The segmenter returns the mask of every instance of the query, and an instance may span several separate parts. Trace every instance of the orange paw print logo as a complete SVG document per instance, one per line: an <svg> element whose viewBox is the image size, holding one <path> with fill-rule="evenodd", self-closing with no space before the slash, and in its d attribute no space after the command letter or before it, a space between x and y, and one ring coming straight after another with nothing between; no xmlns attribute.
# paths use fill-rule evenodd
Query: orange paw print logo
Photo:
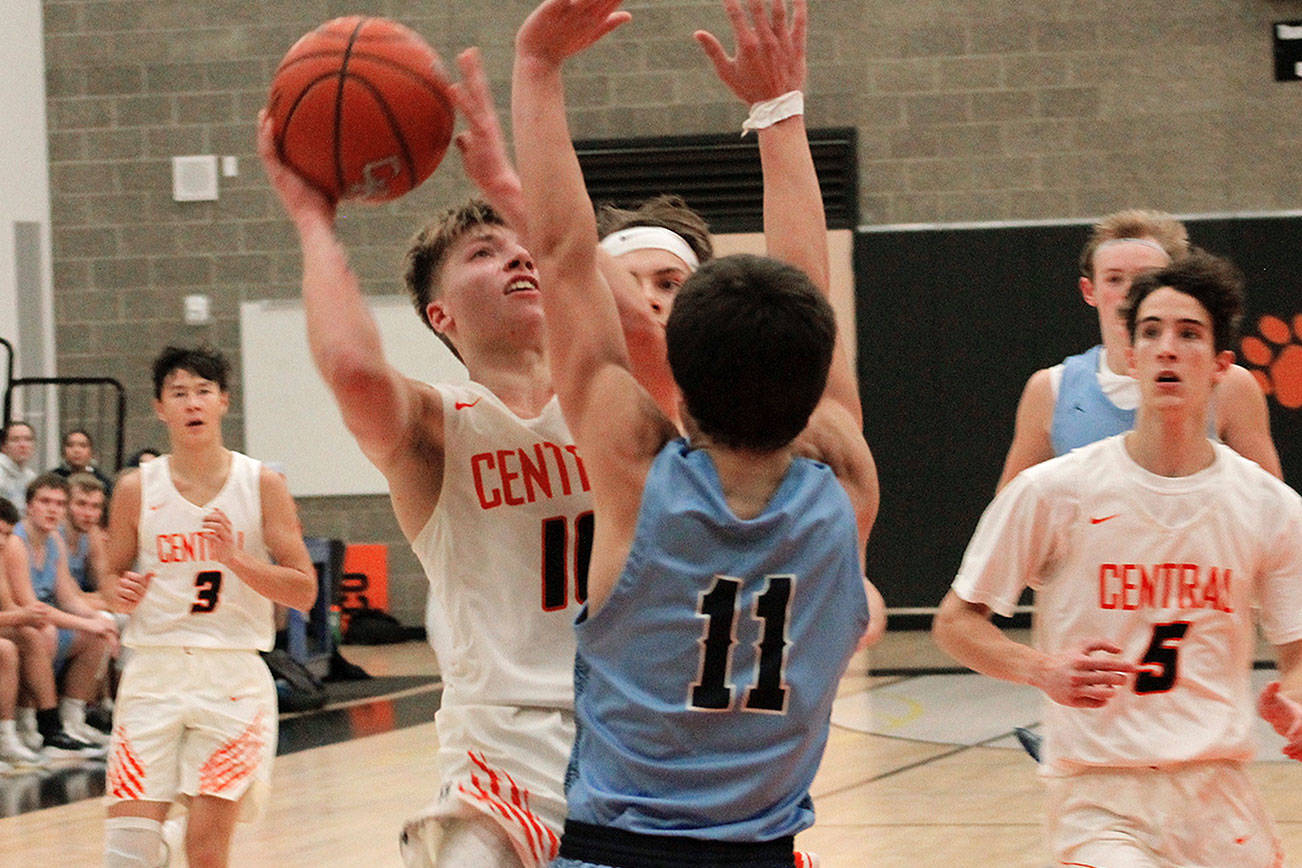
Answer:
<svg viewBox="0 0 1302 868"><path fill-rule="evenodd" d="M1262 317L1257 324L1260 337L1250 336L1243 339L1241 346L1244 359L1254 367L1250 370L1267 396L1273 394L1280 405L1290 409L1302 408L1302 313L1293 317L1292 326L1281 318L1269 315Z"/></svg>

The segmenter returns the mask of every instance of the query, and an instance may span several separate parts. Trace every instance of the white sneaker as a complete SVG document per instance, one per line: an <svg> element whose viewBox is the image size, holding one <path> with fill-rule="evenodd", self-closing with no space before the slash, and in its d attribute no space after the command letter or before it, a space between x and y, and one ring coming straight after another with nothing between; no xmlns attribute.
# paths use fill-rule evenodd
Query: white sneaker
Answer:
<svg viewBox="0 0 1302 868"><path fill-rule="evenodd" d="M111 741L110 736L82 722L64 721L64 730L78 740L97 747L107 748Z"/></svg>
<svg viewBox="0 0 1302 868"><path fill-rule="evenodd" d="M3 760L0 760L0 775L6 775L16 771L13 765Z"/></svg>
<svg viewBox="0 0 1302 868"><path fill-rule="evenodd" d="M6 737L0 734L0 760L21 768L40 768L45 764L43 758L38 752L30 750L18 736Z"/></svg>
<svg viewBox="0 0 1302 868"><path fill-rule="evenodd" d="M39 752L43 746L44 740L37 728L35 710L28 707L21 707L17 710L16 719L16 724L18 735L23 744L30 750Z"/></svg>

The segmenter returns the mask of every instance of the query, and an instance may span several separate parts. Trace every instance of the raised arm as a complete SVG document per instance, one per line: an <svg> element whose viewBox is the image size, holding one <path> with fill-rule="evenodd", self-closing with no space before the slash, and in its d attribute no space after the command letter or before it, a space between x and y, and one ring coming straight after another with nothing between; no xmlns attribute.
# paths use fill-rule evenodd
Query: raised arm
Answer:
<svg viewBox="0 0 1302 868"><path fill-rule="evenodd" d="M544 283L543 299L548 325L550 361L554 385L576 439L583 434L593 395L611 369L627 371L630 364L619 326L616 306L598 263L596 222L566 121L562 69L563 62L631 18L627 12L617 11L622 0L546 0L530 15L517 35L512 97L517 163L522 179L529 226L528 241Z"/></svg>
<svg viewBox="0 0 1302 868"><path fill-rule="evenodd" d="M614 298L598 264L596 224L566 121L561 69L563 62L630 18L618 9L621 0L545 0L528 18L518 33L512 98L517 157L529 222L529 242L541 276L553 383L567 421L589 469L595 508L599 516L589 572L589 612L596 612L610 592L631 543L647 469L662 445L677 432L644 389L634 380Z"/></svg>
<svg viewBox="0 0 1302 868"><path fill-rule="evenodd" d="M803 90L806 78L807 0L792 0L790 15L785 0L773 0L767 14L762 0L747 0L749 9L744 9L741 0L724 0L737 51L730 57L718 38L704 30L693 34L713 64L719 79L747 106L781 100L775 108L777 120L763 119L757 130L764 187L764 233L768 255L803 269L826 296L831 289L827 230L822 197L803 118ZM845 348L846 335L840 334L825 397L847 408L861 427L862 413L856 381Z"/></svg>
<svg viewBox="0 0 1302 868"><path fill-rule="evenodd" d="M269 122L264 113L259 122L258 150L268 177L298 233L303 257L302 291L310 351L319 373L335 398L344 422L365 455L388 480L398 522L409 539L426 523L438 501L442 478L443 438L442 404L436 388L406 378L386 361L378 328L335 230L335 205L278 160Z"/></svg>
<svg viewBox="0 0 1302 868"><path fill-rule="evenodd" d="M270 119L263 114L259 121L258 150L268 177L297 231L303 255L302 291L310 347L314 362L341 409L344 421L365 453L383 472L404 444L404 434L414 427L417 405L412 384L385 361L380 333L335 230L336 206L279 161L274 144Z"/></svg>

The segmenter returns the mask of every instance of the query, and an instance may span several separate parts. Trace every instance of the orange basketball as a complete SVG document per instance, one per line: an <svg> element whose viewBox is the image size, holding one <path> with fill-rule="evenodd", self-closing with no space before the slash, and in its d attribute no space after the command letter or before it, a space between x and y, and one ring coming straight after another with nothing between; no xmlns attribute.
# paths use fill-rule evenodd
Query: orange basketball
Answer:
<svg viewBox="0 0 1302 868"><path fill-rule="evenodd" d="M268 109L280 157L290 167L332 199L391 200L420 185L437 168L450 143L455 118L448 83L434 50L413 30L384 18L352 16L332 19L301 38L288 51L276 71L269 94Z"/></svg>

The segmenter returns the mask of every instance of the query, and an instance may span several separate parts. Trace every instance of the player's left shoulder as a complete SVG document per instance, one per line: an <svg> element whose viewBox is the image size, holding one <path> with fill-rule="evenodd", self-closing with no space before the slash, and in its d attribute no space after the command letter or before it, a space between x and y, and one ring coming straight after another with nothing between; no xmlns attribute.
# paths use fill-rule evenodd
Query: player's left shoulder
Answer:
<svg viewBox="0 0 1302 868"><path fill-rule="evenodd" d="M1220 465L1223 484L1230 489L1239 501L1252 504L1258 508L1269 510L1302 508L1302 499L1294 489L1252 460L1242 455L1223 443L1213 442L1216 462Z"/></svg>

